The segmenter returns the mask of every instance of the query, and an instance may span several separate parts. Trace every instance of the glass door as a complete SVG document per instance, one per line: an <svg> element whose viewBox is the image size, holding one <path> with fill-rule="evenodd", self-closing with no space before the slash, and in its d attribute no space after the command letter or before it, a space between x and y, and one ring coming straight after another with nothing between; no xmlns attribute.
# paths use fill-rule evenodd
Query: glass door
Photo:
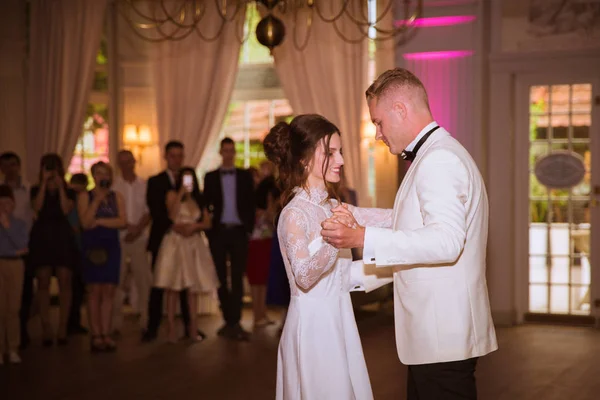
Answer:
<svg viewBox="0 0 600 400"><path fill-rule="evenodd" d="M593 194L592 167L592 157L600 156L592 153L592 108L592 83L554 84L529 86L529 290L528 319L536 315L554 315L586 317L592 315L591 284L592 280L591 245L592 221L590 212L596 201ZM585 169L581 180L570 188L554 189L539 182L535 172L536 164L546 156L558 153L566 154L579 160Z"/></svg>

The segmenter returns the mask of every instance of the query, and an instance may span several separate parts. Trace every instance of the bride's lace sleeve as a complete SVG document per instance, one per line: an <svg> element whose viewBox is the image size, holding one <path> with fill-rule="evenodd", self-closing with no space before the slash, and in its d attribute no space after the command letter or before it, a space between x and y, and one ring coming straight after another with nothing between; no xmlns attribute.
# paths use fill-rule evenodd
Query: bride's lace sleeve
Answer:
<svg viewBox="0 0 600 400"><path fill-rule="evenodd" d="M326 272L333 266L337 258L338 250L325 242L322 242L321 247L312 256L309 247L310 241L309 228L310 226L307 214L304 211L294 207L295 208L286 208L282 212L278 229L280 232L280 239L284 244L286 251L297 285L304 289L309 289Z"/></svg>
<svg viewBox="0 0 600 400"><path fill-rule="evenodd" d="M352 213L359 224L363 226L383 228L392 228L392 217L393 209L365 208L361 208L350 205L348 205L348 208Z"/></svg>

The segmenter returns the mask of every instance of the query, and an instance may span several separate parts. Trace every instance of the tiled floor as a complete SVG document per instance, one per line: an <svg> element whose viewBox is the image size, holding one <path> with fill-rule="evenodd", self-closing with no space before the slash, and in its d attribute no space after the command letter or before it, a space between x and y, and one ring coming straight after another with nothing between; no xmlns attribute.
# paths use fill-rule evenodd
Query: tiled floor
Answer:
<svg viewBox="0 0 600 400"><path fill-rule="evenodd" d="M128 323L117 354L90 355L86 337L75 337L66 348L42 348L37 340L23 355L24 365L0 367L0 399L50 400L57 399L81 400L156 399L274 399L277 345L278 341L276 326L254 334L250 343L233 343L214 336L220 321L215 317L206 317L201 320L202 327L211 335L204 343L191 345L184 342L172 346L160 340L152 344L140 344L134 321ZM526 400L600 400L600 331L589 328L561 327L527 325L519 327L498 329L500 350L479 361L478 375L479 399ZM389 311L376 313L361 313L358 317L362 340L373 387L375 399L404 399L406 368L398 361L395 348L393 319ZM245 314L246 321L251 317Z"/></svg>

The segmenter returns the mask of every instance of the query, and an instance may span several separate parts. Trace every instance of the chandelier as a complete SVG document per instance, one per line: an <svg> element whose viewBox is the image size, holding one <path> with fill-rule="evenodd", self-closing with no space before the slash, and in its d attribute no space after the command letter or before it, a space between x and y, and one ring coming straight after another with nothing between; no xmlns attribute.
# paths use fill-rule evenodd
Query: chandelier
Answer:
<svg viewBox="0 0 600 400"><path fill-rule="evenodd" d="M286 35L292 35L294 46L300 51L307 46L314 20L318 19L326 23L330 23L339 37L346 42L357 43L367 39L378 41L395 39L399 44L408 41L414 34L417 19L423 17L423 0L387 0L382 9L371 12L378 0L342 0L336 10L332 9L332 0L133 0L121 0L121 13L137 35L145 40L155 42L181 40L194 33L207 42L217 40L226 23L237 23L239 27L237 37L243 43L251 32L255 32L257 41L271 50L282 43ZM212 17L207 16L207 7L214 7L221 20L221 28L215 33L202 32L203 22ZM242 11L247 8L249 12L260 12L261 18L255 27L245 26ZM396 17L402 19L391 26L381 27L383 21L389 14L394 15L394 7ZM339 27L341 17L351 22L355 32L350 34ZM285 19L291 26L287 26L275 15L291 17Z"/></svg>

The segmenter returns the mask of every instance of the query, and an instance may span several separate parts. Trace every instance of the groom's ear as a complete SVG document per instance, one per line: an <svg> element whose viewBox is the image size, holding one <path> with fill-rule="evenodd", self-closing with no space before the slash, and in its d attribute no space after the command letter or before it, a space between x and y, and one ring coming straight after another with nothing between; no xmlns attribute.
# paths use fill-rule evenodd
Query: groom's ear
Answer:
<svg viewBox="0 0 600 400"><path fill-rule="evenodd" d="M397 114L400 118L405 119L407 115L407 109L406 105L403 102L399 101L395 101L392 105L392 111Z"/></svg>

